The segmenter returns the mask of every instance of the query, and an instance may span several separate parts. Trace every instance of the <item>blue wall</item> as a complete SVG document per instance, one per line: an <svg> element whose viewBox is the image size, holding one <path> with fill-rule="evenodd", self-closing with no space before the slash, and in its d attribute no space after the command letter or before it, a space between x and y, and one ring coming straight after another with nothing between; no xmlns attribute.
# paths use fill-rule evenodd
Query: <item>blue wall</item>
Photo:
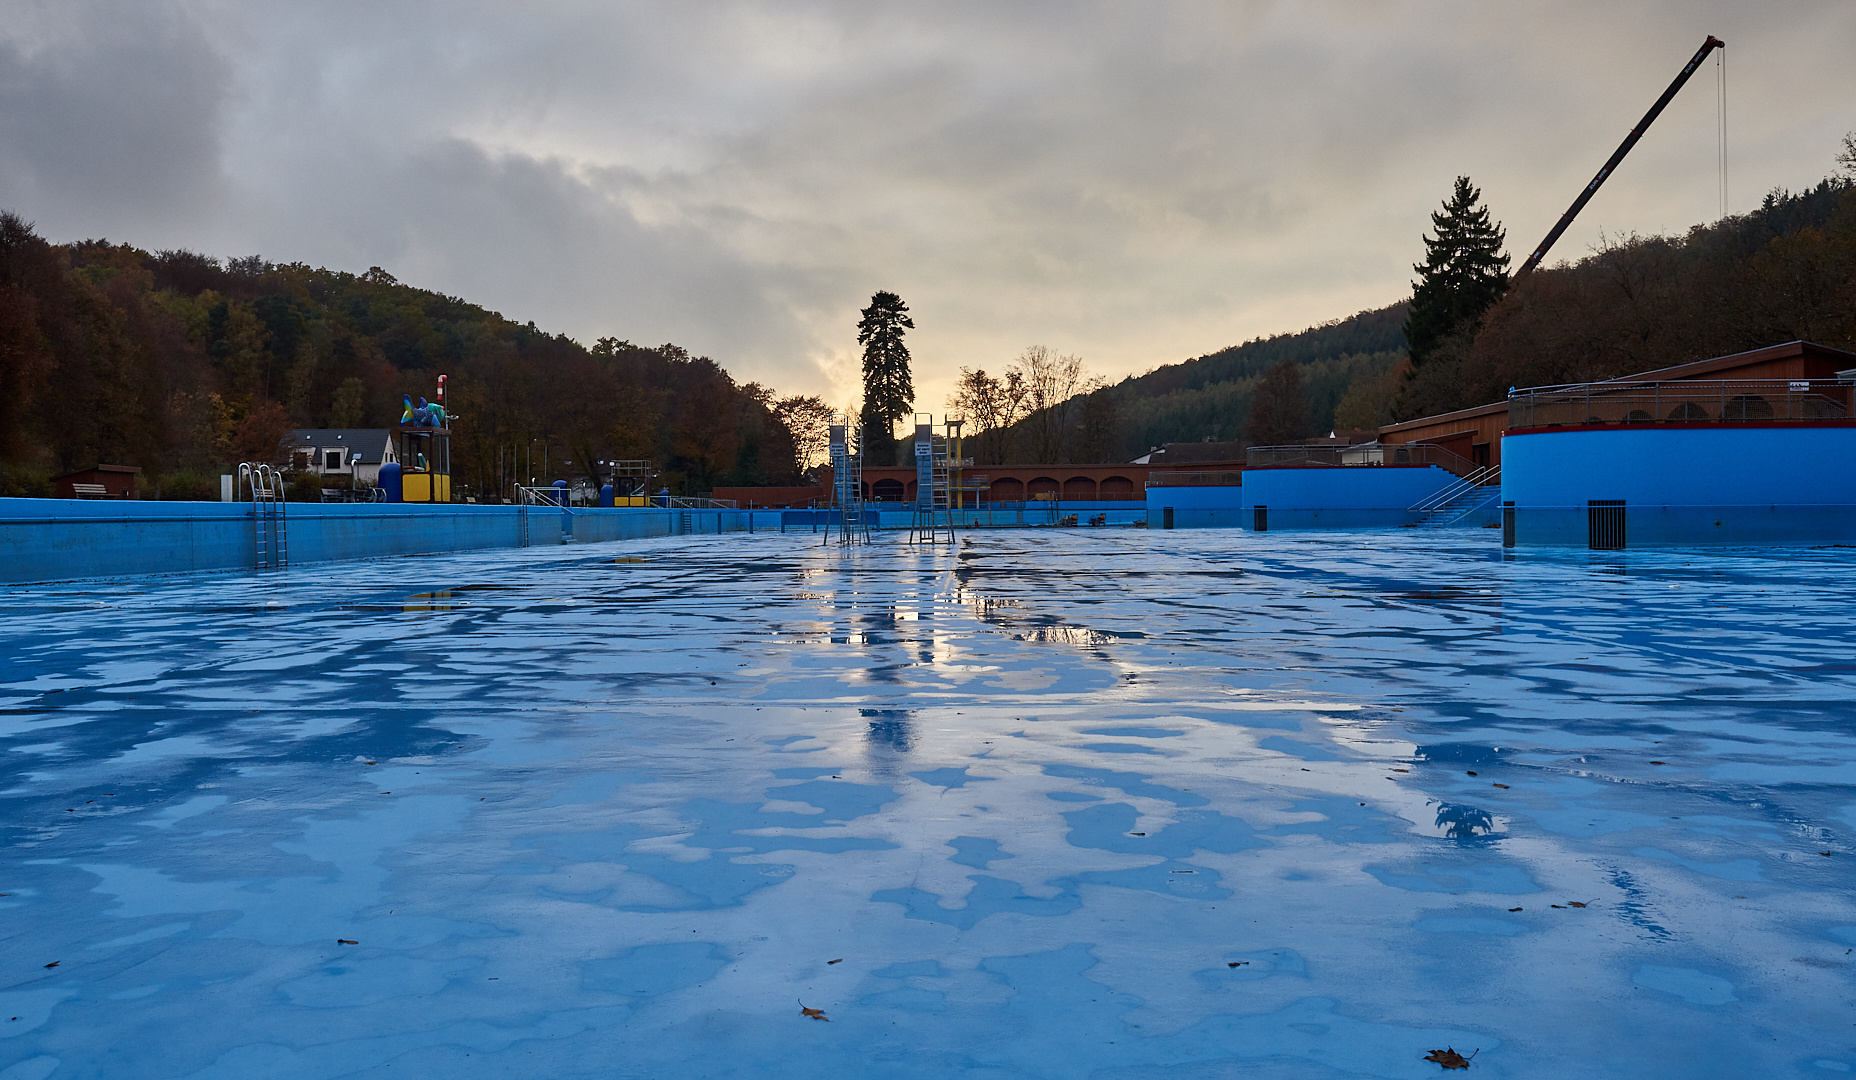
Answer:
<svg viewBox="0 0 1856 1080"><path fill-rule="evenodd" d="M250 503L61 500L0 498L0 583L253 567L257 556L253 512ZM518 507L462 504L289 504L286 516L290 564L380 556L522 546L524 517ZM577 509L568 517L552 508L530 508L526 517L529 545L560 544L564 534L577 543L675 534L687 527L694 534L748 529L747 512L645 508ZM756 526L779 528L780 511L755 513Z"/></svg>
<svg viewBox="0 0 1856 1080"><path fill-rule="evenodd" d="M1145 508L1148 527L1152 529L1166 529L1166 510L1172 509L1172 528L1244 528L1242 504L1244 489L1239 485L1203 486L1147 487Z"/></svg>
<svg viewBox="0 0 1856 1080"><path fill-rule="evenodd" d="M1272 468L1247 470L1242 494L1246 528L1250 522L1249 512L1260 505L1268 508L1268 529L1351 528L1382 528L1414 524L1420 517L1408 508L1458 482L1458 477L1438 467L1344 466L1319 468Z"/></svg>
<svg viewBox="0 0 1856 1080"><path fill-rule="evenodd" d="M1856 427L1791 425L1768 427L1618 427L1557 429L1506 435L1503 442L1502 500L1514 503L1516 545L1588 545L1587 504L1594 500L1624 500L1627 546L1722 544L1809 544L1856 543Z"/></svg>

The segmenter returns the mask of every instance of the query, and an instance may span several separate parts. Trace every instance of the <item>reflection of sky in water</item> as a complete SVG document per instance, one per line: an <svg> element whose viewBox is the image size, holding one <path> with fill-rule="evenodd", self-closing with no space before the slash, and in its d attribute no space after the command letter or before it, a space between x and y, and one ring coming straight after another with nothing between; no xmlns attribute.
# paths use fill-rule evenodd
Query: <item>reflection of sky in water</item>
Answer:
<svg viewBox="0 0 1856 1080"><path fill-rule="evenodd" d="M1027 532L976 534L957 549L820 549L811 535L700 538L301 568L278 580L229 575L10 591L0 609L0 733L8 775L2 896L12 963L0 999L0 1077L661 1076L1426 1076L1428 1050L1482 1048L1474 1067L1510 1077L1796 1075L1856 1065L1844 1004L1853 967L1856 671L1850 552L1500 555L1488 535Z"/></svg>

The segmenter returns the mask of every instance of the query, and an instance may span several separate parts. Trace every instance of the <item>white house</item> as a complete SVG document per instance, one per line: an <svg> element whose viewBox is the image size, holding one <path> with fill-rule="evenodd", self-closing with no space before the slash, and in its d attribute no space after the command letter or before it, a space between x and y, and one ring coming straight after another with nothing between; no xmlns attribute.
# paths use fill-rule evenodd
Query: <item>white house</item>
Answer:
<svg viewBox="0 0 1856 1080"><path fill-rule="evenodd" d="M357 485L370 486L377 483L382 463L397 461L391 429L293 429L284 441L284 446L295 469L323 476L350 476Z"/></svg>

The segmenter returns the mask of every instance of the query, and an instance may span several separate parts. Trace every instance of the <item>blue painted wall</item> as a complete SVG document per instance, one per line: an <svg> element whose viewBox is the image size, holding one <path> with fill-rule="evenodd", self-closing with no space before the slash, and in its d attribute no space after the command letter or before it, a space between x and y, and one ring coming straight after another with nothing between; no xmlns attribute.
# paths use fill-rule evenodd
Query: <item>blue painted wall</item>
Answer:
<svg viewBox="0 0 1856 1080"><path fill-rule="evenodd" d="M1268 508L1268 528L1272 530L1324 528L1383 528L1413 524L1419 517L1408 508L1458 482L1457 476L1435 466L1407 467L1346 466L1322 468L1276 468L1248 470L1243 491L1243 507L1249 527L1248 513L1260 505Z"/></svg>
<svg viewBox="0 0 1856 1080"><path fill-rule="evenodd" d="M1588 545L1587 504L1594 500L1624 500L1627 546L1682 546L1716 544L1811 544L1856 543L1856 427L1787 425L1770 427L1636 427L1574 428L1507 435L1503 445L1502 499L1514 503L1516 545Z"/></svg>
<svg viewBox="0 0 1856 1080"><path fill-rule="evenodd" d="M0 498L0 581L7 583L252 567L257 557L253 513L250 503L166 502L121 502ZM577 509L570 517L549 508L530 508L525 518L517 507L461 504L289 504L286 517L290 564L381 556L522 546L525 520L528 544L541 545L671 535L687 527L694 534L748 529L747 512L645 508ZM758 524L779 528L779 512L762 512Z"/></svg>
<svg viewBox="0 0 1856 1080"><path fill-rule="evenodd" d="M1148 529L1166 529L1166 510L1171 509L1174 529L1207 528L1239 528L1244 526L1242 504L1244 489L1242 485L1147 487L1145 513Z"/></svg>

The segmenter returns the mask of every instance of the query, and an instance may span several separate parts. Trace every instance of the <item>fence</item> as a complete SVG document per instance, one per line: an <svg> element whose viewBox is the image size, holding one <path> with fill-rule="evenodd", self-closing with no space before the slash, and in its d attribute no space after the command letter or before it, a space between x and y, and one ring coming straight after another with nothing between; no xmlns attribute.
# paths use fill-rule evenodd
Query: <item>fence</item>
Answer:
<svg viewBox="0 0 1856 1080"><path fill-rule="evenodd" d="M1729 380L1714 382L1678 380L1650 382L1619 381L1539 387L1511 392L1509 399L1509 429L1537 427L1671 423L1818 423L1851 419L1851 382L1835 380Z"/></svg>

